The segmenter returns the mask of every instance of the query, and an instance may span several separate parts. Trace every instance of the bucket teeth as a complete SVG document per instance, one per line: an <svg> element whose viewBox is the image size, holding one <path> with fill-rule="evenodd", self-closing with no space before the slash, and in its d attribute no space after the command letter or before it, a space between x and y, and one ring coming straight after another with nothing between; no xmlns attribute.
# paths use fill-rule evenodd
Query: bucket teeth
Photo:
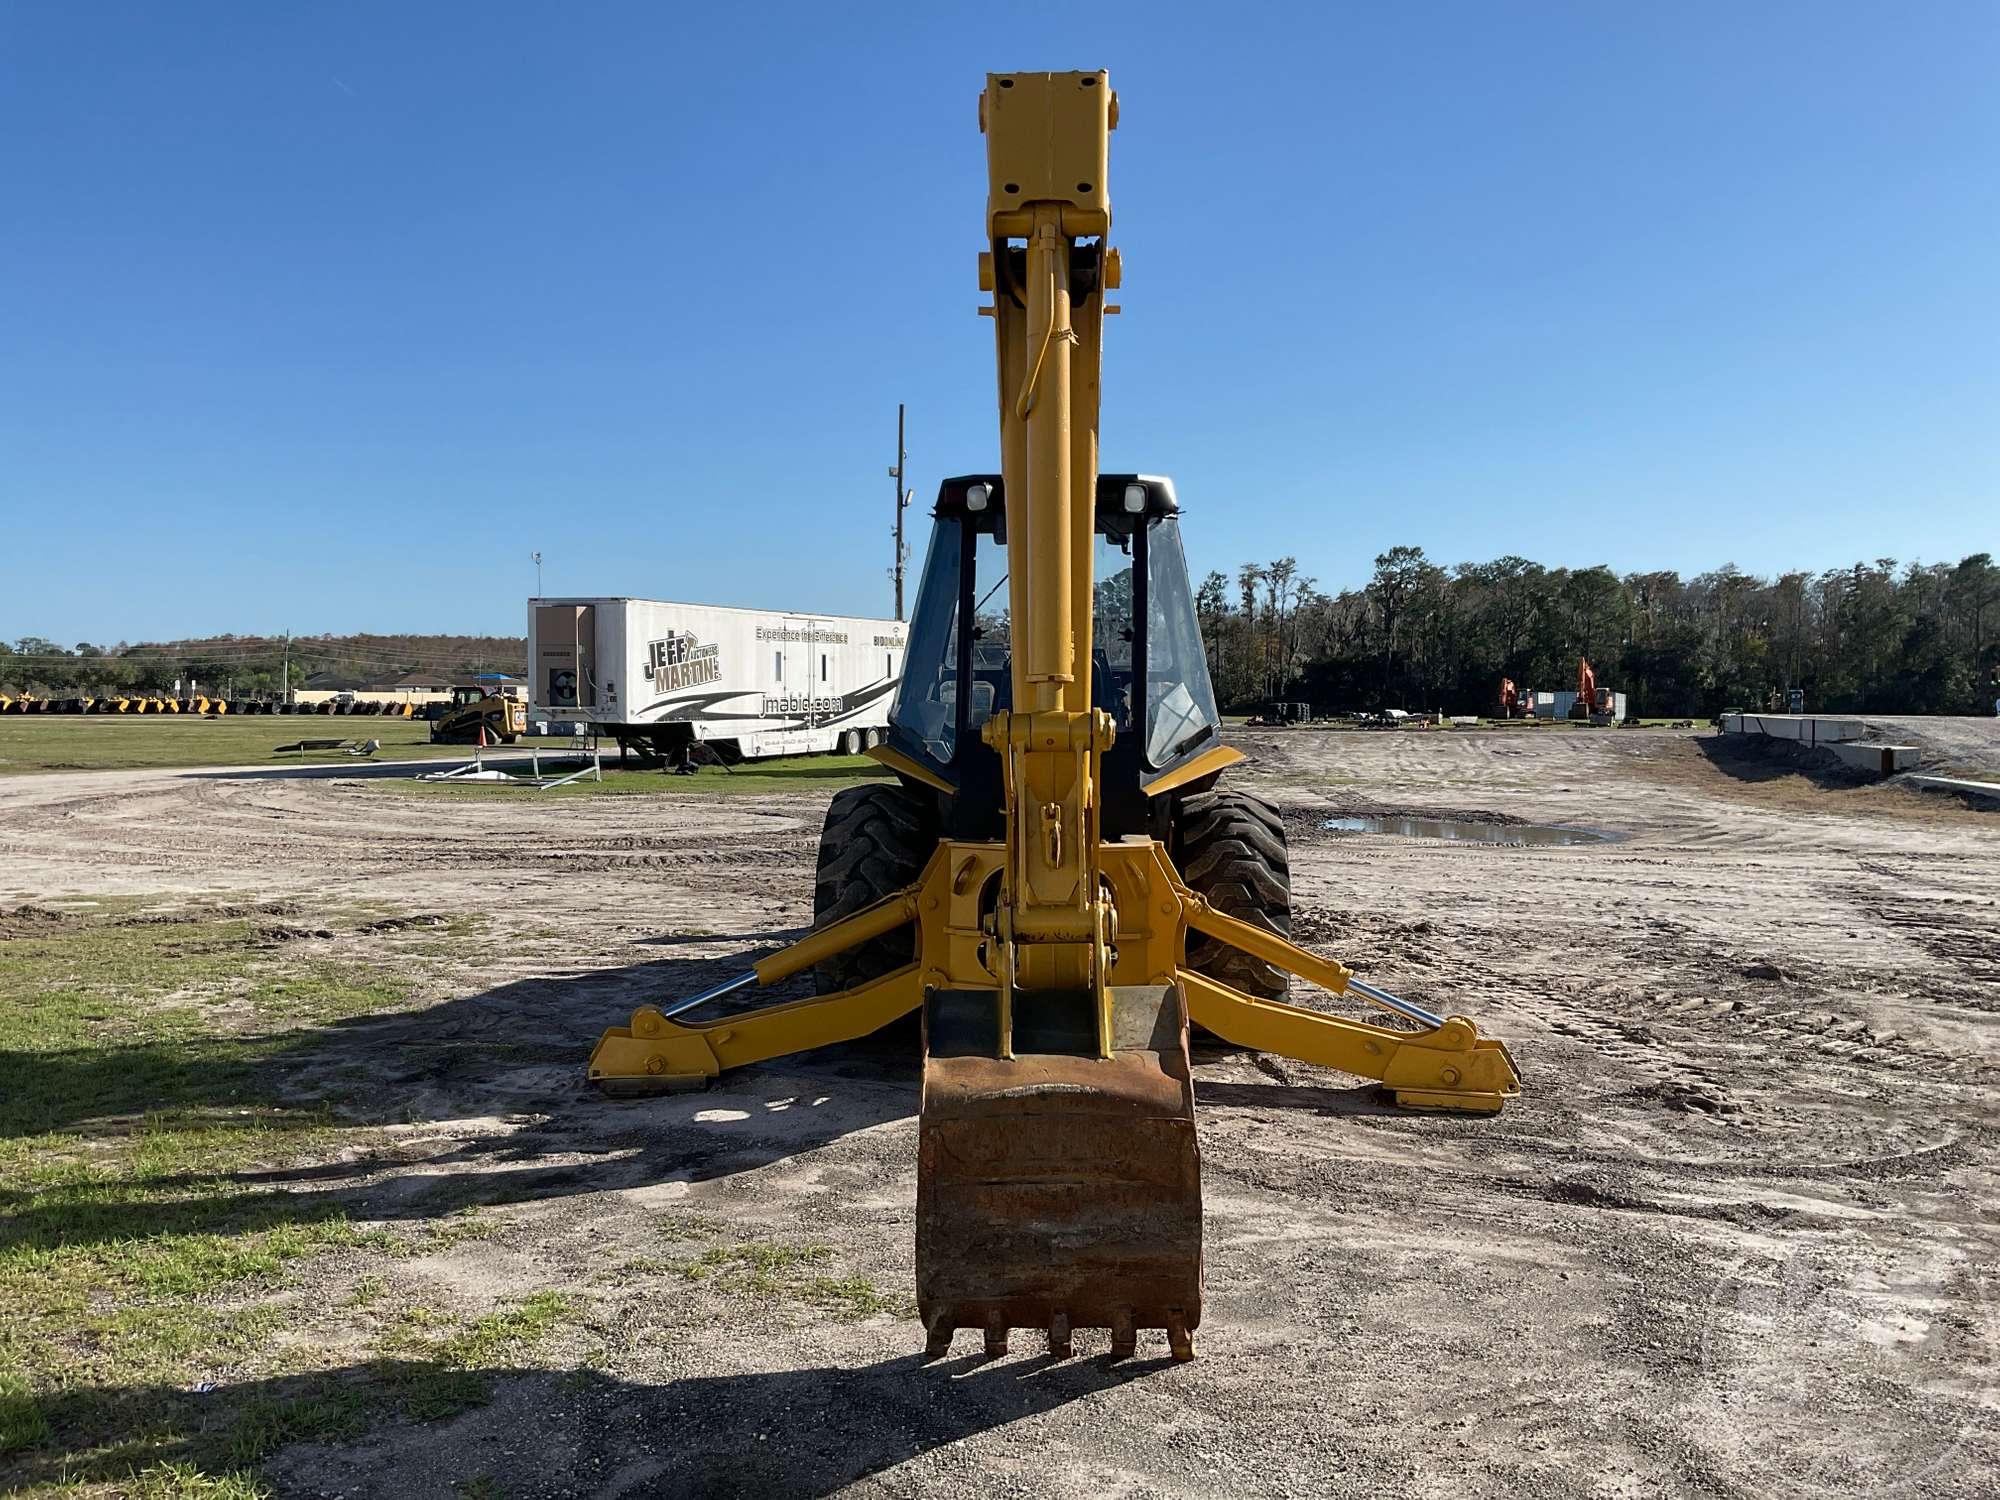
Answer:
<svg viewBox="0 0 2000 1500"><path fill-rule="evenodd" d="M1173 1359L1180 1362L1191 1361L1194 1356L1193 1338L1184 1314L1177 1310L1168 1314L1167 1333Z"/></svg>
<svg viewBox="0 0 2000 1500"><path fill-rule="evenodd" d="M925 1359L943 1358L949 1354L955 1328L953 1320L949 1314L941 1314L931 1320L927 1327Z"/></svg>
<svg viewBox="0 0 2000 1500"><path fill-rule="evenodd" d="M1115 1359L1132 1358L1136 1352L1136 1328L1132 1313L1122 1311L1113 1318L1111 1326L1111 1356Z"/></svg>
<svg viewBox="0 0 2000 1500"><path fill-rule="evenodd" d="M990 1358L1005 1356L1009 1347L1009 1330L1002 1314L996 1312L989 1315L984 1330L985 1354Z"/></svg>
<svg viewBox="0 0 2000 1500"><path fill-rule="evenodd" d="M1049 1351L1051 1358L1064 1359L1071 1357L1074 1351L1069 1316L1063 1312L1058 1312L1051 1317L1048 1331Z"/></svg>

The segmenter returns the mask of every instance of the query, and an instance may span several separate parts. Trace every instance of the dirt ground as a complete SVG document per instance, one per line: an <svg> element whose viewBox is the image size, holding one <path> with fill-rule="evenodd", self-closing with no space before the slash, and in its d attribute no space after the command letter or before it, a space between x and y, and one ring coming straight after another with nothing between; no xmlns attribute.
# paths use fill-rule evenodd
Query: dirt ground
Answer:
<svg viewBox="0 0 2000 1500"><path fill-rule="evenodd" d="M697 990L804 929L823 794L452 802L396 796L356 774L57 773L0 782L0 907L86 895L247 894L306 914L365 900L424 915L482 915L480 945L428 979L418 1009L330 1025L279 1062L306 1097L332 1072L365 1079L361 1110L393 1144L262 1179L382 1225L477 1209L494 1229L381 1267L390 1299L439 1298L472 1314L554 1286L581 1311L540 1358L496 1366L491 1402L441 1421L388 1420L345 1442L291 1442L262 1463L265 1481L289 1495L1579 1496L1992 1495L1999 1480L2000 1256L2000 816L1890 788L1840 788L1725 758L1706 734L1554 731L1503 735L1240 732L1248 780L1288 812L1300 937L1375 981L1507 1038L1527 1080L1524 1096L1493 1120L1398 1114L1358 1081L1275 1058L1203 1050L1197 1071L1206 1199L1208 1307L1189 1366L1144 1341L1137 1362L1105 1363L1101 1335L1056 1364L1025 1334L995 1363L965 1334L952 1359L924 1365L909 1309L915 1164L915 1059L877 1042L742 1071L705 1094L614 1103L581 1086L590 1041L640 1003ZM656 1260L693 1234L727 1246L805 1241L840 1285L873 1289L835 1317L767 1278L660 1274ZM1503 847L1323 830L1325 817L1379 812L1588 827L1616 838L1579 847ZM297 1331L329 1369L357 1360L336 1317L359 1272L349 1251L294 1271ZM252 1351L207 1372L216 1386L282 1401L292 1379ZM52 1482L31 1452L13 1477Z"/></svg>

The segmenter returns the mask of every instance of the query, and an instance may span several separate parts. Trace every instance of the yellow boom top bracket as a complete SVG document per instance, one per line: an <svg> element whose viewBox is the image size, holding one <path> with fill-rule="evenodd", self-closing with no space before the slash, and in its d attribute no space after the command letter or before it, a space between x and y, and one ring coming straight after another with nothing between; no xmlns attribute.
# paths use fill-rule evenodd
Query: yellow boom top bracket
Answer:
<svg viewBox="0 0 2000 1500"><path fill-rule="evenodd" d="M1089 72L989 74L980 101L980 125L986 136L989 176L988 219L989 238L1027 237L1033 229L1032 203L1064 204L1063 230L1070 239L1109 233L1110 205L1107 180L1109 132L1117 126L1117 102L1104 70Z"/></svg>

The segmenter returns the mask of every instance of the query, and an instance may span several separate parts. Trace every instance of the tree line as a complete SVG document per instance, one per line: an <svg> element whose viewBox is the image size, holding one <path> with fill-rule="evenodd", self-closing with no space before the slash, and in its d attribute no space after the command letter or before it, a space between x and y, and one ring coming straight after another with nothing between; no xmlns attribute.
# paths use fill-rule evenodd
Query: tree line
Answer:
<svg viewBox="0 0 2000 1500"><path fill-rule="evenodd" d="M108 695L123 691L163 693L198 683L201 691L245 698L279 697L285 685L296 689L320 671L380 683L414 672L433 672L446 678L491 671L520 672L527 656L525 638L447 635L359 634L300 637L220 636L177 642L103 645L81 642L67 647L40 636L24 636L9 644L0 640L0 689L43 696Z"/></svg>
<svg viewBox="0 0 2000 1500"><path fill-rule="evenodd" d="M1629 713L1653 717L1708 716L1728 707L1761 708L1787 689L1800 689L1815 712L1990 714L2000 690L2000 569L1986 552L1949 564L1903 564L1887 557L1841 569L1759 578L1729 566L1688 579L1670 571L1616 574L1606 567L1552 569L1516 556L1443 568L1406 545L1378 555L1366 586L1327 594L1289 557L1208 574L1197 589L1197 609L1219 700L1227 710L1249 710L1271 701L1306 701L1323 710L1402 708L1490 714L1503 676L1527 690L1573 688L1580 656L1592 661L1600 685L1626 693ZM288 676L294 688L319 671L376 679L422 670L451 675L522 669L526 643L519 637L378 635L290 638L223 636L168 643L63 646L34 635L0 646L0 689L50 695L166 690L190 680L239 696L275 696Z"/></svg>
<svg viewBox="0 0 2000 1500"><path fill-rule="evenodd" d="M1592 662L1599 685L1626 693L1629 714L1660 717L1708 716L1730 707L1761 709L1789 689L1801 689L1810 711L1990 715L2000 691L2000 570L1986 552L1949 564L1902 563L1887 557L1841 569L1759 578L1729 566L1688 579L1673 571L1616 574L1606 567L1549 568L1517 556L1440 567L1418 547L1398 546L1378 556L1365 587L1322 593L1291 557L1208 574L1197 590L1197 606L1220 702L1237 711L1280 700L1308 702L1323 710L1399 708L1492 714L1503 676L1526 690L1573 689L1580 656Z"/></svg>

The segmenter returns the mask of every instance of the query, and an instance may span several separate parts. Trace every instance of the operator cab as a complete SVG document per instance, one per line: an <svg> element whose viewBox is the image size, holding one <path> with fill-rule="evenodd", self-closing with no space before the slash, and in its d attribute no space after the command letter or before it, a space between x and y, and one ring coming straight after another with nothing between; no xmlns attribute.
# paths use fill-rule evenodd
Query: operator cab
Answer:
<svg viewBox="0 0 2000 1500"><path fill-rule="evenodd" d="M1111 715L1117 736L1104 757L1103 833L1108 837L1145 830L1152 822L1145 789L1220 743L1218 715L1178 528L1178 506L1171 480L1153 475L1100 475L1096 493L1091 702ZM1011 708L1011 640L1004 486L999 475L974 475L945 480L940 489L931 544L918 587L901 684L891 716L888 744L966 796L952 798L975 821L994 824L1000 815L999 758L982 741L979 728L994 711ZM953 815L954 832L960 837L989 836L995 828L965 826Z"/></svg>

